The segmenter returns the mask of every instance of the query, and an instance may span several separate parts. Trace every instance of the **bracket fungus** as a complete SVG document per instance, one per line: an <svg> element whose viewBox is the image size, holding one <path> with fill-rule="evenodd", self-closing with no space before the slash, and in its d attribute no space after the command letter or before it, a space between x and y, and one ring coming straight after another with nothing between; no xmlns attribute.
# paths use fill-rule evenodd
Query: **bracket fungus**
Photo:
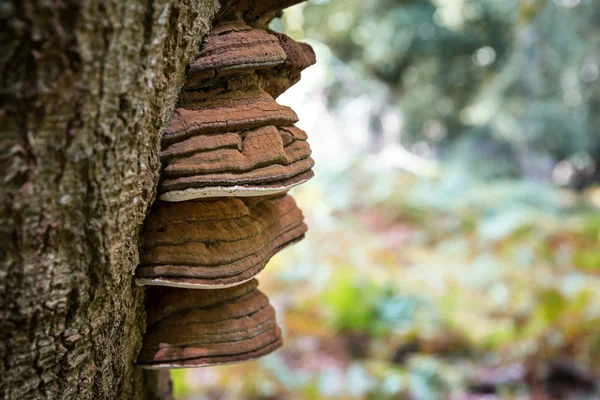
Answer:
<svg viewBox="0 0 600 400"><path fill-rule="evenodd" d="M246 198L227 198L194 200L178 203L158 202L147 219L144 233L140 265L136 271L136 282L141 285L157 285L203 289L219 288L237 285L251 279L262 270L270 258L281 249L302 239L307 229L301 211L289 194Z"/></svg>
<svg viewBox="0 0 600 400"><path fill-rule="evenodd" d="M231 363L251 360L270 353L282 345L281 331L275 320L275 311L264 294L257 289L258 281L252 280L238 286L224 289L206 290L190 290L165 287L154 287L149 289L146 306L147 312L147 329L141 351L138 357L138 365L148 369L198 367Z"/></svg>
<svg viewBox="0 0 600 400"><path fill-rule="evenodd" d="M284 8L302 0L221 0L221 9L211 32L205 39L197 59L189 66L186 86L182 88L176 109L161 140L162 175L158 190L159 198L146 217L136 283L150 286L146 292L147 330L137 364L146 368L173 368L196 367L250 360L272 352L282 345L281 331L275 320L275 313L266 296L257 290L256 276L275 253L303 238L307 229L302 213L286 191L312 177L313 161L305 132L293 125L299 120L293 110L277 103L274 99L299 80L301 71L315 62L314 52L308 45L297 43L287 36L264 29L270 20Z"/></svg>
<svg viewBox="0 0 600 400"><path fill-rule="evenodd" d="M198 57L188 69L188 81L180 96L178 105L162 139L160 156L163 164L163 178L159 188L161 200L175 202L207 197L240 197L265 195L282 192L311 178L313 163L305 132L294 126L298 119L293 110L277 103L274 98L298 80L301 70L314 63L314 54L310 46L297 43L287 36L250 27L237 15L216 25L206 39Z"/></svg>

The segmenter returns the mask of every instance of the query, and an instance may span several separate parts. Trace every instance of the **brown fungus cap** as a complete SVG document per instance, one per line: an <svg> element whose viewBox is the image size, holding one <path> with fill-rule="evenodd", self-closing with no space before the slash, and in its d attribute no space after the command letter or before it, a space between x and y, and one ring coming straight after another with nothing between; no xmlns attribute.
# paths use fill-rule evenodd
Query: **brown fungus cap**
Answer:
<svg viewBox="0 0 600 400"><path fill-rule="evenodd" d="M294 126L280 127L273 125L258 127L239 132L226 132L192 136L183 140L164 147L160 154L163 165L163 177L159 189L161 193L160 199L166 201L182 201L206 197L243 197L265 195L282 192L313 177L312 168L314 164L305 132Z"/></svg>
<svg viewBox="0 0 600 400"><path fill-rule="evenodd" d="M313 176L312 168L314 164L305 132L293 125L297 120L297 116L290 108L278 105L270 95L261 89L256 78L236 79L235 90L221 92L210 96L187 94L183 96L188 102L176 110L162 139L161 159L163 166L162 180L159 189L161 200L175 202L207 197L256 196L283 192L296 185L305 182Z"/></svg>
<svg viewBox="0 0 600 400"><path fill-rule="evenodd" d="M261 29L253 29L241 20L237 19L217 25L206 38L197 59L189 66L187 88L194 87L207 78L238 73L251 72L257 69L267 68L282 64L286 61L286 53L280 45L277 37Z"/></svg>
<svg viewBox="0 0 600 400"><path fill-rule="evenodd" d="M147 327L141 351L137 361L140 366L146 368L189 368L240 362L254 359L270 353L282 345L281 331L275 320L275 311L264 294L257 289L258 281L253 280L232 288L209 290L192 290L163 287L153 287L146 294Z"/></svg>
<svg viewBox="0 0 600 400"><path fill-rule="evenodd" d="M155 285L205 289L229 287L240 284L251 279L263 269L271 257L285 247L302 239L307 229L301 212L289 194L251 198L226 198L190 201L179 203L157 202L146 221L139 266L136 271L136 282L141 285Z"/></svg>
<svg viewBox="0 0 600 400"><path fill-rule="evenodd" d="M314 164L305 132L293 125L297 120L297 116L290 108L277 104L273 98L260 87L258 78L235 79L234 90L214 90L211 96L186 91L182 96L187 102L176 110L162 139L161 159L163 166L162 180L159 187L160 200L175 202L207 197L254 196L283 192L313 177L312 168Z"/></svg>
<svg viewBox="0 0 600 400"><path fill-rule="evenodd" d="M220 132L235 131L240 131L268 125L291 126L299 120L296 113L288 107L279 105L269 94L257 86L249 86L234 90L230 90L215 94L207 98L199 95L195 98L193 93L182 93L189 101L176 108L173 116L162 139L163 149L167 146L187 138L199 135L209 135Z"/></svg>

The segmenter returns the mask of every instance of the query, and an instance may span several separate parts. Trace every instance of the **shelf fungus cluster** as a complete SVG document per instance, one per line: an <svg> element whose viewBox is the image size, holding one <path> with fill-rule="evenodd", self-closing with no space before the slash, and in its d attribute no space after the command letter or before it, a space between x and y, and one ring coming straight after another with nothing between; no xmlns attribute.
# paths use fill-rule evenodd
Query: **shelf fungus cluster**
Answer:
<svg viewBox="0 0 600 400"><path fill-rule="evenodd" d="M144 368L177 368L205 366L250 360L272 352L282 345L281 331L275 320L275 312L267 297L258 290L256 276L275 253L303 238L307 229L301 212L287 190L312 178L313 161L305 132L293 125L299 120L293 110L277 103L274 99L299 80L301 71L315 62L314 53L308 45L298 43L284 35L264 29L266 23L285 6L297 1L274 1L241 0L222 2L221 14L204 42L197 58L189 67L186 86L181 91L178 104L161 142L162 177L159 186L159 199L153 206L144 226L139 266L136 271L136 283L149 286L146 294L147 330L138 362Z"/></svg>
<svg viewBox="0 0 600 400"><path fill-rule="evenodd" d="M259 196L282 192L311 178L313 162L305 132L294 126L298 119L293 110L277 103L274 98L297 80L301 69L314 62L314 54L308 46L299 44L284 35L250 27L239 17L216 26L206 39L198 59L190 66L187 84L180 97L180 101L162 139L161 160L163 164L163 179L159 188L160 200L174 202L207 197L238 197Z"/></svg>

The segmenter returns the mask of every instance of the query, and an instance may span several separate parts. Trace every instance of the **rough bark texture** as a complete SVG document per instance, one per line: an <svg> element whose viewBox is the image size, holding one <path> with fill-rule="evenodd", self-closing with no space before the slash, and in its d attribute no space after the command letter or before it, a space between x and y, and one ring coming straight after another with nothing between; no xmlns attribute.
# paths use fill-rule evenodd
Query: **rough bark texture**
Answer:
<svg viewBox="0 0 600 400"><path fill-rule="evenodd" d="M169 118L185 75L185 68L197 53L202 36L206 33L219 4L217 0L103 0L1 1L0 6L0 99L0 398L25 399L37 398L124 399L144 397L143 375L132 366L140 347L144 323L143 290L133 285L133 272L137 264L139 229L155 194L159 167L158 153L160 132Z"/></svg>

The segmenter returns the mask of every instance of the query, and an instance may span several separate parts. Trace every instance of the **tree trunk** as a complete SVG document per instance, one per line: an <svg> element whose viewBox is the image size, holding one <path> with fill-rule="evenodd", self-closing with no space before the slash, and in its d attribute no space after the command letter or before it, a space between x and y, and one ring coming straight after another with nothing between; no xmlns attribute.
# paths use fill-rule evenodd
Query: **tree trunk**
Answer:
<svg viewBox="0 0 600 400"><path fill-rule="evenodd" d="M185 68L196 53L218 7L218 0L56 0L50 1L0 0L0 94L0 398L15 399L124 399L148 397L143 385L144 376L133 367L144 329L143 290L133 284L133 273L138 261L138 232L155 194L159 168L158 151L160 130L166 125L185 76Z"/></svg>

